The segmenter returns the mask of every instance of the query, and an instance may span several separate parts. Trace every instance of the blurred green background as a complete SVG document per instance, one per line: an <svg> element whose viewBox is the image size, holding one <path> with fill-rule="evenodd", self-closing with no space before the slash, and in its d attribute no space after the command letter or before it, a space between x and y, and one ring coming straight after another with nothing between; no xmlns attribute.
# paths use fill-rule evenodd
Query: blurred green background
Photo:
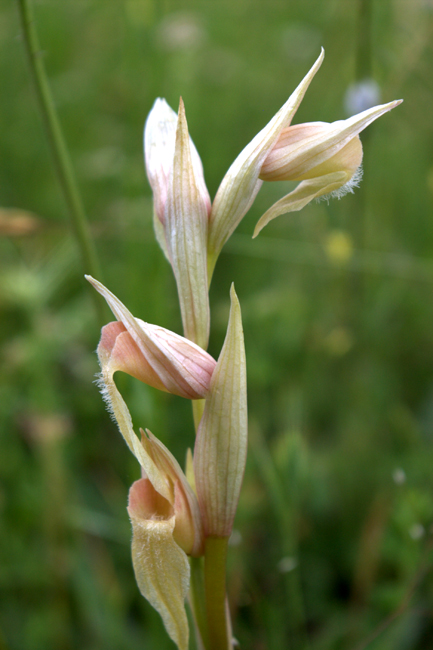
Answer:
<svg viewBox="0 0 433 650"><path fill-rule="evenodd" d="M433 117L433 0L251 0L81 0L71 3L42 0L33 3L43 56L99 254L105 283L138 317L181 332L173 275L153 236L151 195L142 163L142 124L156 97L164 96L174 109L183 95L191 134L202 158L211 197L233 159L281 106L325 46L326 60L310 87L294 121L331 121L347 117L348 90L363 79L374 80L378 103L404 97L405 103L364 131L364 178L359 190L340 201L312 203L301 212L275 219L253 242L250 237L258 217L284 193L280 183L266 184L219 259L211 290L212 324L210 351L217 357L226 331L229 285L234 280L243 310L249 381L250 452L229 562L229 590L235 633L242 649L261 650L427 650L433 647L433 587L431 542L433 530ZM130 529L125 507L129 485L139 476L139 468L108 416L94 382L99 328L45 137L24 52L16 1L4 0L0 7L1 144L0 165L0 649L5 650L163 650L173 648L158 616L137 592L130 559ZM121 376L117 379L137 426L149 427L183 462L186 446L194 444L190 404Z"/></svg>

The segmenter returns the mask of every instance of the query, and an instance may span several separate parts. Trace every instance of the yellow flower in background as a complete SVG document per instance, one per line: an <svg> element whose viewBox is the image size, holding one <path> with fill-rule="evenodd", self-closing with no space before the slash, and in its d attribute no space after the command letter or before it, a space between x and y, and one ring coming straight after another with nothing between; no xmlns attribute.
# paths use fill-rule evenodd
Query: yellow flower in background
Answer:
<svg viewBox="0 0 433 650"><path fill-rule="evenodd" d="M345 265L352 257L354 252L353 247L353 242L350 236L347 232L340 230L331 230L326 237L324 243L324 249L330 261L338 265Z"/></svg>

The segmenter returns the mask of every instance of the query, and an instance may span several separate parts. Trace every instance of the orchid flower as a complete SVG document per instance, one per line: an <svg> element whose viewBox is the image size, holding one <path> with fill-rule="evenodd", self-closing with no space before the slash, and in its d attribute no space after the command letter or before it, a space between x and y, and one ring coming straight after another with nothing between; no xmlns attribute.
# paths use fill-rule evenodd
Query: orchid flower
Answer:
<svg viewBox="0 0 433 650"><path fill-rule="evenodd" d="M208 244L208 273L212 273L217 259L224 245L253 203L263 181L259 178L262 166L266 158L275 145L282 130L289 125L299 106L313 78L323 62L324 56L323 48L320 55L310 70L286 102L271 120L253 139L238 156L229 169L222 181L213 202L210 217Z"/></svg>
<svg viewBox="0 0 433 650"><path fill-rule="evenodd" d="M362 146L358 134L377 118L399 105L402 100L398 100L386 104L374 107L345 120L332 123L317 122L290 126L282 130L275 145L266 158L260 170L260 179L267 181L287 180L292 181L302 181L296 189L273 205L261 218L257 224L254 233L254 238L266 224L277 216L288 212L300 210L311 201L320 197L329 196L340 198L358 185L361 178Z"/></svg>
<svg viewBox="0 0 433 650"><path fill-rule="evenodd" d="M297 180L302 181L295 190L272 206L261 218L257 224L254 233L254 238L266 224L280 214L300 209L313 199L329 195L339 197L354 189L361 177L362 148L358 134L377 118L400 104L402 99L369 109L344 121L338 121L331 124L320 122L289 126L313 78L323 62L324 54L323 48L320 56L307 74L283 106L262 131L253 138L233 163L222 181L212 205L210 216L208 246L208 272L210 276L220 251L252 204L263 182L279 180Z"/></svg>
<svg viewBox="0 0 433 650"><path fill-rule="evenodd" d="M153 463L153 472L151 477L144 472L144 477L133 483L130 489L128 511L133 529L132 550L133 565L138 586L142 594L160 614L169 635L181 650L187 650L189 634L184 602L189 590L190 568L187 555L199 556L203 553L204 539L197 499L178 463L164 445L147 430L146 435L142 432L142 444L145 452Z"/></svg>
<svg viewBox="0 0 433 650"><path fill-rule="evenodd" d="M117 297L100 283L89 276L85 277L106 300L119 322L110 323L103 328L98 350L103 375L112 377L117 370L125 372L151 386L190 399L204 398L209 393L210 381L216 362L211 356L196 344L164 328L149 324L133 316Z"/></svg>

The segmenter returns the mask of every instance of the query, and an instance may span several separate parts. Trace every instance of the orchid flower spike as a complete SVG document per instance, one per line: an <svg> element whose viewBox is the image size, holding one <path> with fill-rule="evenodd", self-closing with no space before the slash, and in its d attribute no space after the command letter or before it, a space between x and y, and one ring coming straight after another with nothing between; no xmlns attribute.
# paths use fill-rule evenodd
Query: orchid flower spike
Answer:
<svg viewBox="0 0 433 650"><path fill-rule="evenodd" d="M300 210L312 200L322 197L341 197L358 185L361 178L362 146L358 134L377 118L399 105L402 99L382 105L376 106L348 119L331 123L316 122L291 126L282 130L276 143L266 158L260 171L260 180L269 181L287 180L292 181L302 181L296 189L273 205L261 218L257 224L254 233L254 238L268 222L281 214Z"/></svg>
<svg viewBox="0 0 433 650"><path fill-rule="evenodd" d="M188 132L184 106L181 98L178 116L163 99L157 99L146 121L144 136L145 160L147 173L154 197L154 226L157 239L172 266L177 285L183 325L185 336L205 349L208 343L210 318L208 294L207 257L208 218L210 211L210 199L203 175L202 163Z"/></svg>
<svg viewBox="0 0 433 650"><path fill-rule="evenodd" d="M164 328L149 324L133 316L125 306L103 285L89 276L85 277L105 299L118 320L103 327L98 352L104 382L111 381L115 371L123 371L151 386L190 399L200 399L206 397L210 388L210 381L216 362L211 356L196 344Z"/></svg>

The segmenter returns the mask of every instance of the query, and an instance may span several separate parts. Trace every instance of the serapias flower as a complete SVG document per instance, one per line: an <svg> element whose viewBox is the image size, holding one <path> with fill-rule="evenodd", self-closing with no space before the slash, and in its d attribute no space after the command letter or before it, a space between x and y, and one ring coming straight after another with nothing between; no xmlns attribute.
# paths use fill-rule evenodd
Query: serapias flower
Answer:
<svg viewBox="0 0 433 650"><path fill-rule="evenodd" d="M296 189L272 206L261 218L255 227L254 236L270 221L281 214L301 209L314 199L326 196L335 196L339 198L357 186L361 178L362 146L358 134L372 122L401 103L401 99L387 104L374 107L348 119L331 123L317 122L290 126L282 130L275 145L266 158L260 171L260 178L265 181L287 180L292 181L302 181Z"/></svg>
<svg viewBox="0 0 433 650"><path fill-rule="evenodd" d="M176 281L185 336L205 349L208 342L210 319L208 293L207 258L208 217L210 212L210 199L204 179L201 160L189 135L183 102L181 98L178 116L163 99L157 99L146 121L144 136L146 170L154 197L154 224L156 236L172 266Z"/></svg>
<svg viewBox="0 0 433 650"><path fill-rule="evenodd" d="M146 121L144 133L144 150L146 170L153 193L155 212L161 224L165 224L165 209L167 200L169 181L172 170L175 152L176 136L178 125L178 116L167 103L165 99L157 98ZM192 140L188 134L190 156L199 193L206 206L206 212L209 213L211 205L208 191L206 187L201 159ZM180 106L182 117L182 123L184 120L184 107L181 99Z"/></svg>
<svg viewBox="0 0 433 650"><path fill-rule="evenodd" d="M152 477L146 474L130 487L128 511L133 529L132 550L133 565L138 586L142 594L160 614L169 635L181 650L187 650L189 633L184 603L189 589L190 575L190 568L187 555L199 556L203 553L204 543L203 531L197 499L184 474L174 457L160 441L148 431L142 437L143 450L153 463Z"/></svg>
<svg viewBox="0 0 433 650"><path fill-rule="evenodd" d="M300 209L313 199L329 194L339 196L347 191L351 191L360 179L360 167L362 159L362 147L357 135L373 121L399 104L400 100L372 108L346 120L328 124L320 122L290 126L292 120L308 87L323 61L324 55L323 49L318 59L288 100L266 126L253 139L238 156L223 179L213 202L210 217L208 243L208 272L210 276L221 249L251 206L264 180L301 180L300 185L290 194L279 201L262 216L255 229L254 236L272 219L283 213Z"/></svg>
<svg viewBox="0 0 433 650"><path fill-rule="evenodd" d="M125 306L103 285L89 276L85 277L105 299L118 320L103 327L97 351L101 367L101 373L105 384L111 382L115 371L123 371L151 386L190 399L202 399L209 393L211 377L217 362L200 347L187 339L161 327L147 323L133 316Z"/></svg>

